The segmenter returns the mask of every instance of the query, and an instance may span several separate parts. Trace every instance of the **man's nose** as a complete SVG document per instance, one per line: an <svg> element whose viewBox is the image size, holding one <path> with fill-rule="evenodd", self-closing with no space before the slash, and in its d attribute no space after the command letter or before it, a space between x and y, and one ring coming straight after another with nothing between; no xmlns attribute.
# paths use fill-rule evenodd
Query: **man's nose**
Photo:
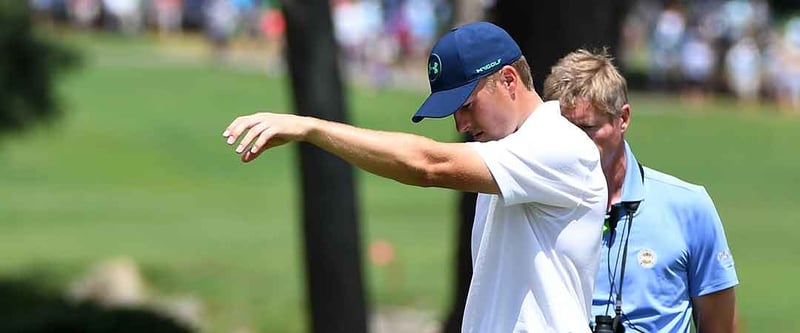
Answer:
<svg viewBox="0 0 800 333"><path fill-rule="evenodd" d="M467 116L463 110L464 109L458 109L454 114L455 123L457 131L460 133L465 133L469 131L470 127L469 117Z"/></svg>

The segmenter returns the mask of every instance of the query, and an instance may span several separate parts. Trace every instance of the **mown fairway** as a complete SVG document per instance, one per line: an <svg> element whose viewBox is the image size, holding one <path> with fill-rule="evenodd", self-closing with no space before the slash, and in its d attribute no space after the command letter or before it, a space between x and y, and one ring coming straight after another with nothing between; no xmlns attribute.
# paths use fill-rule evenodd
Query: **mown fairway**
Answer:
<svg viewBox="0 0 800 333"><path fill-rule="evenodd" d="M235 116L261 110L291 111L287 81L257 71L215 65L200 58L183 59L150 41L81 36L73 39L86 55L86 66L68 76L60 88L67 112L59 121L24 134L3 137L0 150L0 277L15 279L34 279L48 286L64 286L101 260L128 255L140 263L151 290L160 295L193 295L203 301L210 332L226 332L245 325L259 332L303 332L307 326L300 235L296 145L288 145L269 152L250 165L242 165L220 136L223 129ZM779 116L768 106L744 108L723 100L702 107L688 106L672 97L633 95L634 117L628 139L642 163L707 187L723 218L741 282L737 295L743 327L752 332L794 332L800 324L796 311L800 292L795 289L800 251L800 156L800 117ZM413 188L360 172L357 177L361 207L363 248L376 238L392 241L398 254L394 266L375 268L365 259L369 297L372 305L400 305L444 313L449 303L456 195L446 190ZM413 132L444 140L456 140L451 119L412 124L409 117L426 95L424 80L419 91L375 91L351 86L349 98L353 123L370 128Z"/></svg>

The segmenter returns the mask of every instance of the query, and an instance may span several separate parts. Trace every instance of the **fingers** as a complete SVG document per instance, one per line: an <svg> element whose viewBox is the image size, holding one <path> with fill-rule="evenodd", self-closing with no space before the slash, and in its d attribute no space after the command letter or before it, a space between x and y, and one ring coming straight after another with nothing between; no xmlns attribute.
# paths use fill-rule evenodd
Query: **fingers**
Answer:
<svg viewBox="0 0 800 333"><path fill-rule="evenodd" d="M262 122L266 114L261 113L257 113L252 115L246 116L242 116L238 117L227 127L223 133L223 137L227 138L227 144L231 145L236 142L240 135L245 131L258 124Z"/></svg>
<svg viewBox="0 0 800 333"><path fill-rule="evenodd" d="M235 152L240 154L245 151L252 141L258 136L259 138L270 128L267 123L261 122L250 128L242 138Z"/></svg>
<svg viewBox="0 0 800 333"><path fill-rule="evenodd" d="M242 154L241 158L243 162L249 162L256 158L265 150L286 143L285 140L274 138L278 132L271 120L269 113L258 113L253 115L238 117L224 130L223 135L227 140L227 145L233 145L238 139L239 143L235 150L237 154Z"/></svg>
<svg viewBox="0 0 800 333"><path fill-rule="evenodd" d="M263 143L259 143L260 140L257 140L250 149L246 150L242 155L241 160L246 163L251 161L255 159L268 149L282 145L289 142L285 140L275 136L272 133ZM263 132L261 137L260 135L259 139L265 134Z"/></svg>
<svg viewBox="0 0 800 333"><path fill-rule="evenodd" d="M241 156L241 158L242 162L247 163L253 160L258 157L261 153L261 151L254 153L250 150L246 150Z"/></svg>
<svg viewBox="0 0 800 333"><path fill-rule="evenodd" d="M278 145L282 143L274 143L269 139L272 139L275 134L274 128L267 128L259 134L257 139L249 149L245 151L241 158L243 162L247 163L255 159L265 150ZM280 140L274 140L277 141L282 141Z"/></svg>
<svg viewBox="0 0 800 333"><path fill-rule="evenodd" d="M260 153L269 140L274 136L276 132L274 128L270 127L260 132L257 139L253 144L249 151L254 154Z"/></svg>

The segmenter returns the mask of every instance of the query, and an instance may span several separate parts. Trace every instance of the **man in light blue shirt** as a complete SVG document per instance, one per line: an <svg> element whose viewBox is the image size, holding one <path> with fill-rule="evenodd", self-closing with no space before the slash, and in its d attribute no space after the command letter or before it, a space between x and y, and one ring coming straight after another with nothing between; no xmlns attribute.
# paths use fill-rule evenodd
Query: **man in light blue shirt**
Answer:
<svg viewBox="0 0 800 333"><path fill-rule="evenodd" d="M630 107L628 103L626 82L616 69L605 51L597 54L580 49L567 55L556 64L545 82L544 98L560 100L563 115L587 133L598 146L609 191L609 214L604 228L600 267L595 286L592 311L595 316L607 315L615 319L611 325L623 325L628 331L649 332L690 332L692 319L698 332L735 332L737 323L734 288L738 283L733 261L720 220L712 201L704 188L640 165L623 135L630 123Z"/></svg>

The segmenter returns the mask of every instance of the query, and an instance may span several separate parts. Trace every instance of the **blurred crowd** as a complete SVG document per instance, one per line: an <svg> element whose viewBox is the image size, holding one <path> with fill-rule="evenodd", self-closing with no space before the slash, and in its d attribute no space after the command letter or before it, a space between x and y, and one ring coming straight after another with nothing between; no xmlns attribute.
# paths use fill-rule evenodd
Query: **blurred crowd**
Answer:
<svg viewBox="0 0 800 333"><path fill-rule="evenodd" d="M647 89L679 89L694 100L700 100L709 92L731 92L743 102L752 102L771 98L787 109L800 110L800 16L782 16L772 12L767 0L711 0L677 1L642 0L635 3L623 27L621 61L628 72L637 71L645 73Z"/></svg>
<svg viewBox="0 0 800 333"><path fill-rule="evenodd" d="M391 68L404 68L411 64L416 72L427 59L428 53L439 33L448 23L452 11L449 2L444 0L332 0L333 20L336 38L343 51L344 57L353 67L365 70L373 84L381 87L392 84Z"/></svg>
<svg viewBox="0 0 800 333"><path fill-rule="evenodd" d="M130 35L138 34L150 29L154 30L163 35L178 34L186 30L202 30L218 48L224 48L235 34L245 34L251 37L259 37L274 43L281 43L285 29L285 23L281 12L272 1L254 0L28 0L38 19L70 24L80 28L98 28Z"/></svg>
<svg viewBox="0 0 800 333"><path fill-rule="evenodd" d="M163 35L178 34L187 30L203 31L218 52L224 52L231 40L239 35L262 39L267 43L282 47L286 28L284 19L277 0L28 0L39 19L65 23L82 28L99 28L131 35L154 29ZM332 17L335 37L341 47L345 62L360 69L375 83L385 86L391 83L390 69L409 63L409 59L423 59L441 27L447 24L451 12L449 2L445 0L331 0Z"/></svg>
<svg viewBox="0 0 800 333"><path fill-rule="evenodd" d="M709 93L730 92L746 103L771 98L788 109L800 110L800 16L775 15L766 0L639 0L633 2L621 34L620 65L636 83L636 74L643 78L635 88L658 90L680 90L693 100L701 100ZM263 39L267 43L282 47L285 33L285 22L277 0L28 0L40 18L65 22L80 27L109 29L125 34L137 34L149 29L165 35L178 34L188 29L202 31L219 51L224 51L231 39L240 35ZM436 36L449 22L452 10L449 0L331 0L334 34L341 47L344 60L378 86L392 85L392 69L423 61Z"/></svg>

